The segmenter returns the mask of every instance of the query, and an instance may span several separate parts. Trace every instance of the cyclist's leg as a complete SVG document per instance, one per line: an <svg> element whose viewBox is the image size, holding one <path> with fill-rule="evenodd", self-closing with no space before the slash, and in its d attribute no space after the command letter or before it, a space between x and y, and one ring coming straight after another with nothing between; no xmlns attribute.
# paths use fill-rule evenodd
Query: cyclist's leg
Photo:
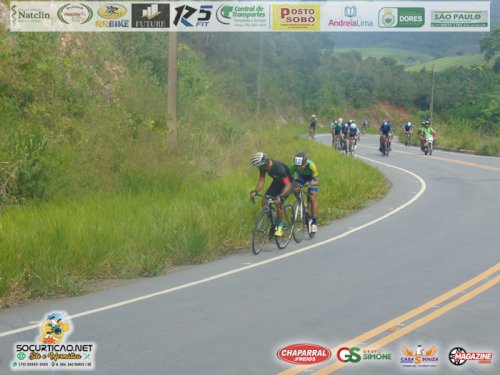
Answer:
<svg viewBox="0 0 500 375"><path fill-rule="evenodd" d="M313 187L310 187L309 190L311 198L311 204L312 226L311 231L316 233L317 229L318 206L318 201L317 196L319 189L318 185Z"/></svg>

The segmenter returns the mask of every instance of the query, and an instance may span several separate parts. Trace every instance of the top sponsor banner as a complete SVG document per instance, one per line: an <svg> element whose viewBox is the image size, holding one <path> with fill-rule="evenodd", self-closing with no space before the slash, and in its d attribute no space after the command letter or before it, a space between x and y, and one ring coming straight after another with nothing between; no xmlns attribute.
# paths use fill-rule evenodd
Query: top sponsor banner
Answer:
<svg viewBox="0 0 500 375"><path fill-rule="evenodd" d="M30 1L12 1L10 5L10 31L22 32L170 32L298 32L308 31L317 32L394 32L465 31L490 32L490 1L459 1L455 2L423 1L386 1L316 2L312 1L302 2L226 1L203 1L117 2L95 1L68 2Z"/></svg>

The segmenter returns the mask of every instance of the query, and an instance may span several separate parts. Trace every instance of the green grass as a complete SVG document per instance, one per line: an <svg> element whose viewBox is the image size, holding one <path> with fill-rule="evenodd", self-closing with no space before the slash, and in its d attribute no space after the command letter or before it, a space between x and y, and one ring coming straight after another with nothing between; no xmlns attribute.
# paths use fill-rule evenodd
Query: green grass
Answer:
<svg viewBox="0 0 500 375"><path fill-rule="evenodd" d="M434 65L435 71L443 71L450 67L457 67L459 66L468 67L479 64L484 64L485 62L482 55L478 54L473 55L450 56L437 59L429 61L422 63L416 64L408 68L409 71L419 71L423 69L430 71Z"/></svg>
<svg viewBox="0 0 500 375"><path fill-rule="evenodd" d="M253 144L262 142L247 134L247 147L228 146L227 154L238 151L238 155L229 159L225 172L203 178L196 172L182 174L175 170L148 175L128 170L124 188L114 193L102 192L80 198L55 200L42 203L28 203L23 206L5 208L0 218L0 307L5 307L33 297L76 295L84 292L87 282L112 278L129 278L158 275L164 272L169 266L202 262L215 259L230 251L249 248L254 221L260 208L249 201L249 191L255 187L259 172L249 164L250 155L259 149L266 151L270 157L291 163L296 150L305 150L318 165L322 183L319 197L320 207L320 224L325 224L363 206L368 201L384 194L388 185L380 173L359 161L333 152L330 147L307 141L300 135L292 136L304 130L302 126L283 128L271 126L261 136L265 145L258 148ZM344 194L348 189L352 194Z"/></svg>
<svg viewBox="0 0 500 375"><path fill-rule="evenodd" d="M389 57L393 58L398 61L402 64L406 66L410 66L432 60L433 58L432 56L421 52L401 49L391 48L343 48L341 49L336 49L335 52L338 53L345 53L353 50L359 52L363 58L373 57L379 59L385 57Z"/></svg>

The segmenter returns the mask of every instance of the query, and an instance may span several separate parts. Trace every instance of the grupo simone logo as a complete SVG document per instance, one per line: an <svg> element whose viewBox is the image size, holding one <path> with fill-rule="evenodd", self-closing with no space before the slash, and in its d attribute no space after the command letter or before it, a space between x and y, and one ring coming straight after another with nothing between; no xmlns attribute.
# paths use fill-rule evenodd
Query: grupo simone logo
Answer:
<svg viewBox="0 0 500 375"><path fill-rule="evenodd" d="M306 4L272 4L273 10L272 12L273 16L273 30L320 30L320 5L312 4Z"/></svg>
<svg viewBox="0 0 500 375"><path fill-rule="evenodd" d="M33 342L19 342L14 345L14 358L10 364L10 368L17 371L30 370L91 370L95 368L94 356L96 347L95 343L87 342L69 342L68 339L73 330L73 324L66 313L61 311L48 313L40 325L40 332Z"/></svg>
<svg viewBox="0 0 500 375"><path fill-rule="evenodd" d="M308 365L317 364L323 362L331 358L331 352L329 349L319 345L313 344L293 344L282 348L278 350L277 355L280 360L293 364L300 365Z"/></svg>
<svg viewBox="0 0 500 375"><path fill-rule="evenodd" d="M66 24L84 24L88 22L92 19L93 15L92 9L88 6L84 4L67 4L58 9L57 15L59 20Z"/></svg>

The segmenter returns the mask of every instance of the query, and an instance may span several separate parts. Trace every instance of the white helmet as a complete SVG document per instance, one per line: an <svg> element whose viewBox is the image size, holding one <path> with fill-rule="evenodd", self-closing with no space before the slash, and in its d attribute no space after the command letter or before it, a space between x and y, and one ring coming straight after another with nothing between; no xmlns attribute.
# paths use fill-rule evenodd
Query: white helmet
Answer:
<svg viewBox="0 0 500 375"><path fill-rule="evenodd" d="M352 129L356 129L357 127L355 123L353 123L355 122L351 123L350 128Z"/></svg>
<svg viewBox="0 0 500 375"><path fill-rule="evenodd" d="M407 125L409 126L412 126L412 123L410 122L409 121Z"/></svg>
<svg viewBox="0 0 500 375"><path fill-rule="evenodd" d="M269 159L267 155L265 153L261 152L256 152L251 158L251 162L254 166L259 167L264 165L267 164L267 163Z"/></svg>

